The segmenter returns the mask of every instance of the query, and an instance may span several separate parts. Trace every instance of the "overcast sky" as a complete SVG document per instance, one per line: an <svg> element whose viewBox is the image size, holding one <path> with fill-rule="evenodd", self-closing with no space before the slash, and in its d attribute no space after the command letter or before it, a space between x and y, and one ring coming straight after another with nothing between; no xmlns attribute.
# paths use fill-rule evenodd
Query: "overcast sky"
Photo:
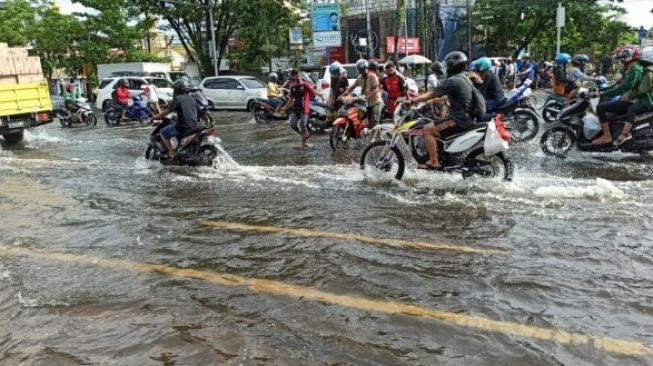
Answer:
<svg viewBox="0 0 653 366"><path fill-rule="evenodd" d="M653 14L650 12L653 8L653 0L624 0L622 6L629 12L624 20L630 25L638 28L643 25L648 29L653 27ZM83 11L84 8L80 5L76 3L75 4L71 3L71 0L59 0L63 12Z"/></svg>

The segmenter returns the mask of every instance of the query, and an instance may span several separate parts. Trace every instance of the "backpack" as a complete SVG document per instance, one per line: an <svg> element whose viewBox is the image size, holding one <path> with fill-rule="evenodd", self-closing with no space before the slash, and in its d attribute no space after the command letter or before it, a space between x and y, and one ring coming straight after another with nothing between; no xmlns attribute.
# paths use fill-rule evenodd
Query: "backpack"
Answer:
<svg viewBox="0 0 653 366"><path fill-rule="evenodd" d="M470 79L466 76L462 74L461 79L465 80L468 85L472 87L472 99L471 110L469 110L470 116L478 121L480 121L486 113L486 104L485 99L482 94L472 83Z"/></svg>

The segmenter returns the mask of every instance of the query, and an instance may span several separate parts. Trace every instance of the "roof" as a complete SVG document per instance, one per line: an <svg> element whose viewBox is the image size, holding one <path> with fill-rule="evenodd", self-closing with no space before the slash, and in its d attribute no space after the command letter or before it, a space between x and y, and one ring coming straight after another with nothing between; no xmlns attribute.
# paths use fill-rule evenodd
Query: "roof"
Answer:
<svg viewBox="0 0 653 366"><path fill-rule="evenodd" d="M243 79L257 79L256 77L247 75L220 75L218 76L213 76L205 78L206 79L216 79L227 78L240 80Z"/></svg>

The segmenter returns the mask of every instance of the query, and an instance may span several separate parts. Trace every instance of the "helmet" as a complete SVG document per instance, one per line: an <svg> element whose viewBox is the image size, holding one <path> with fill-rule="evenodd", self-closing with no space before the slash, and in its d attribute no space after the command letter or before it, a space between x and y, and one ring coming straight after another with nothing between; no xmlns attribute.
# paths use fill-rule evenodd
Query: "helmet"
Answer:
<svg viewBox="0 0 653 366"><path fill-rule="evenodd" d="M641 51L639 47L628 45L629 46L618 47L613 53L613 57L619 60L623 63L626 64L637 61L641 58Z"/></svg>
<svg viewBox="0 0 653 366"><path fill-rule="evenodd" d="M570 62L571 60L571 56L567 53L559 53L555 58L555 63L562 64L566 64Z"/></svg>
<svg viewBox="0 0 653 366"><path fill-rule="evenodd" d="M278 79L278 74L275 72L271 72L269 75L269 79L275 81Z"/></svg>
<svg viewBox="0 0 653 366"><path fill-rule="evenodd" d="M467 56L462 52L458 51L454 51L449 53L445 56L444 60L445 66L446 64L447 75L451 76L455 75L453 71L459 72L465 69L467 65L468 61ZM460 68L460 70L455 70L456 68Z"/></svg>
<svg viewBox="0 0 653 366"><path fill-rule="evenodd" d="M73 91L75 89L76 85L72 83L68 83L67 85L66 83L65 89L68 91Z"/></svg>
<svg viewBox="0 0 653 366"><path fill-rule="evenodd" d="M573 57L572 62L573 65L584 66L587 62L591 61L590 60L588 56L584 54L580 54Z"/></svg>
<svg viewBox="0 0 653 366"><path fill-rule="evenodd" d="M341 65L338 61L334 62L329 66L329 71L331 75L335 74L340 73Z"/></svg>
<svg viewBox="0 0 653 366"><path fill-rule="evenodd" d="M180 78L175 81L172 86L174 95L177 96L175 95L185 94L189 92L190 88L188 81L185 80Z"/></svg>
<svg viewBox="0 0 653 366"><path fill-rule="evenodd" d="M653 47L645 47L642 51L640 61L645 62L652 64L653 64Z"/></svg>
<svg viewBox="0 0 653 366"><path fill-rule="evenodd" d="M490 59L486 57L483 57L478 59L473 62L474 65L476 70L480 72L484 72L488 70L492 67L492 63Z"/></svg>
<svg viewBox="0 0 653 366"><path fill-rule="evenodd" d="M443 72L444 67L442 63L438 61L436 61L432 63L430 68L431 68L432 71L440 73L441 72Z"/></svg>
<svg viewBox="0 0 653 366"><path fill-rule="evenodd" d="M378 62L374 61L370 61L368 67L368 69L373 70L378 70L379 66Z"/></svg>
<svg viewBox="0 0 653 366"><path fill-rule="evenodd" d="M118 83L119 85L127 88L129 84L127 80L125 79L120 79Z"/></svg>
<svg viewBox="0 0 653 366"><path fill-rule="evenodd" d="M356 69L357 69L359 73L363 73L369 66L369 65L368 61L364 59L361 59L356 62Z"/></svg>

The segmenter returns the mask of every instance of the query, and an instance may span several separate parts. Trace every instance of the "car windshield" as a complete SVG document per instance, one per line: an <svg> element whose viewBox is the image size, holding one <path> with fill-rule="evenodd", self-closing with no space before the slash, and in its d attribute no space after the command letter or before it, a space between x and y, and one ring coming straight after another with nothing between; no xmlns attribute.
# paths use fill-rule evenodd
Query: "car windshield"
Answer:
<svg viewBox="0 0 653 366"><path fill-rule="evenodd" d="M264 83L257 79L252 78L249 78L245 79L241 79L242 84L246 86L247 88L252 89L262 88L266 88L265 84Z"/></svg>
<svg viewBox="0 0 653 366"><path fill-rule="evenodd" d="M170 72L169 75L170 78L173 82L182 77L184 77L188 78L188 75L184 72Z"/></svg>
<svg viewBox="0 0 653 366"><path fill-rule="evenodd" d="M99 89L103 89L109 85L113 80L114 79L103 79L98 87Z"/></svg>
<svg viewBox="0 0 653 366"><path fill-rule="evenodd" d="M171 84L168 80L164 79L156 78L147 78L148 83L153 85L158 88L172 88Z"/></svg>

